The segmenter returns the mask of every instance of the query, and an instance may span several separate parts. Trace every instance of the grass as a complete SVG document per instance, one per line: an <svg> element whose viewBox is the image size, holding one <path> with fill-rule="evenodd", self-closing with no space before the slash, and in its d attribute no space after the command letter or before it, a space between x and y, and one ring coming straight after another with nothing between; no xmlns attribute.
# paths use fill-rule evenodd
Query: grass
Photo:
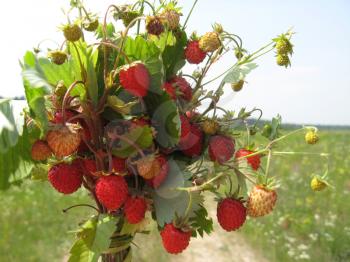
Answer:
<svg viewBox="0 0 350 262"><path fill-rule="evenodd" d="M272 174L276 173L282 182L282 186L278 191L279 198L277 207L273 213L267 217L256 219L249 219L241 231L250 243L271 261L350 261L350 178L348 169L350 165L350 147L349 140L350 132L343 131L335 132L321 132L321 142L314 146L305 145L299 136L292 137L278 150L291 151L315 151L331 153L330 172L330 181L337 189L313 193L309 186L310 178L313 173L321 173L325 163L314 157L289 156L285 157L275 156L271 164L271 170ZM0 198L3 202L0 206L0 261L16 262L21 261L63 261L75 236L66 232L76 229L81 218L87 218L94 210L87 208L75 208L64 214L61 210L77 203L90 203L90 201L83 190L72 196L63 196L57 193L46 183L28 181L20 187L14 187L5 192L0 192ZM161 248L159 237L155 231L149 239L142 236L135 242L143 244L141 250L136 249L135 260L140 261L169 261L168 257ZM153 244L153 240L157 240L157 244Z"/></svg>
<svg viewBox="0 0 350 262"><path fill-rule="evenodd" d="M272 261L337 261L350 261L350 178L349 174L350 156L349 132L343 131L334 131L330 132L321 132L321 141L316 145L311 146L301 142L300 136L294 136L288 139L287 144L281 147L285 151L300 151L327 152L331 153L329 176L330 183L335 186L334 190L330 189L320 192L313 192L310 187L311 174L322 174L326 164L322 159L312 156L307 157L303 156L275 156L271 165L271 174L276 174L280 178L281 186L278 191L278 204L276 210L271 215L257 219L250 219L242 231L248 240L252 242L254 246L262 250L265 255Z"/></svg>

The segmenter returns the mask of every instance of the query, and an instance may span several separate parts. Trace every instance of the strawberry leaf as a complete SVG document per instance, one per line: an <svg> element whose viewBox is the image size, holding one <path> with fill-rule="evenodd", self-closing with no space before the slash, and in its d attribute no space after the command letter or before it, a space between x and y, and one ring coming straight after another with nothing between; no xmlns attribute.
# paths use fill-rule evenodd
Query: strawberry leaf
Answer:
<svg viewBox="0 0 350 262"><path fill-rule="evenodd" d="M167 177L160 187L153 192L153 197L157 221L158 225L162 227L166 223L171 222L175 217L175 213L179 216L183 216L187 207L189 200L189 194L185 191L180 191L175 189L178 187L182 187L191 186L190 182L184 180L184 175L177 162L171 159L172 160L168 160L170 169ZM192 209L190 213L191 214L200 207L199 205L203 202L203 198L197 191L192 194Z"/></svg>
<svg viewBox="0 0 350 262"><path fill-rule="evenodd" d="M30 155L31 146L27 127L23 125L23 118L21 117L15 120L9 101L0 101L0 116L1 120L0 133L0 172L0 191L9 188L11 184L18 184L29 175L34 165Z"/></svg>
<svg viewBox="0 0 350 262"><path fill-rule="evenodd" d="M208 212L202 205L198 210L194 211L194 215L190 219L190 225L194 230L192 234L196 238L198 233L202 238L204 234L205 233L209 235L213 230L213 221L212 219L208 217Z"/></svg>

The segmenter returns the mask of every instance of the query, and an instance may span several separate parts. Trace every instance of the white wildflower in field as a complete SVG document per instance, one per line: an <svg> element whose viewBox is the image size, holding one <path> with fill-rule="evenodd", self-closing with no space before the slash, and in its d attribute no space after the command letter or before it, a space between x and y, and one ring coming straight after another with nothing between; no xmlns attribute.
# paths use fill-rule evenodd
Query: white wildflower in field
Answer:
<svg viewBox="0 0 350 262"><path fill-rule="evenodd" d="M291 257L295 257L295 251L293 249L289 249L291 250L288 250L287 254Z"/></svg>
<svg viewBox="0 0 350 262"><path fill-rule="evenodd" d="M344 230L345 234L349 235L350 237L350 227L344 227Z"/></svg>
<svg viewBox="0 0 350 262"><path fill-rule="evenodd" d="M299 244L301 245L298 245L297 249L302 251L307 250L310 248L310 247L304 244Z"/></svg>
<svg viewBox="0 0 350 262"><path fill-rule="evenodd" d="M324 233L324 236L326 240L332 242L330 241L334 241L334 237L332 237L329 233L325 232L327 233Z"/></svg>
<svg viewBox="0 0 350 262"><path fill-rule="evenodd" d="M316 241L318 238L318 234L316 233L311 233L310 232L309 237L312 241Z"/></svg>
<svg viewBox="0 0 350 262"><path fill-rule="evenodd" d="M302 252L301 253L298 257L298 259L303 260L310 260L310 255L308 254L304 251Z"/></svg>

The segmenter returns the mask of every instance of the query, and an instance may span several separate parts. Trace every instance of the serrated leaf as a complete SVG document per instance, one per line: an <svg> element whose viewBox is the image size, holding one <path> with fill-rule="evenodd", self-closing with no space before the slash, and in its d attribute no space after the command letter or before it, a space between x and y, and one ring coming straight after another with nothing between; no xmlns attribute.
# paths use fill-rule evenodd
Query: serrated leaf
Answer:
<svg viewBox="0 0 350 262"><path fill-rule="evenodd" d="M205 233L209 235L213 230L213 221L209 216L208 218L208 213L206 209L202 206L198 209L199 210L194 211L194 217L193 215L190 219L190 226L196 230L194 232L199 234L202 238L204 234Z"/></svg>
<svg viewBox="0 0 350 262"><path fill-rule="evenodd" d="M56 86L58 82L63 81L64 85L68 88L75 80L81 80L80 68L76 66L75 61L71 58L65 63L61 65L57 65L53 63L47 58L38 58L38 62L47 80L52 86ZM80 98L84 98L86 94L85 87L81 84L77 84L69 95L74 96L79 96Z"/></svg>
<svg viewBox="0 0 350 262"><path fill-rule="evenodd" d="M241 80L244 80L247 74L249 74L253 69L257 68L258 65L254 63L248 63L246 64L238 65L233 67L226 75L223 80L224 83L235 83Z"/></svg>

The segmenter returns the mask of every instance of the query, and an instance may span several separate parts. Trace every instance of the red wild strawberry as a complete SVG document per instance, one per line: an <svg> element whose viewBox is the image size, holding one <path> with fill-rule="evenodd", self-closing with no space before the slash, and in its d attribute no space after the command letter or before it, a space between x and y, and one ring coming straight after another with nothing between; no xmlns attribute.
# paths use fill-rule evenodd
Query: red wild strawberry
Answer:
<svg viewBox="0 0 350 262"><path fill-rule="evenodd" d="M198 64L202 62L205 58L206 56L206 52L202 51L199 47L199 41L190 41L187 45L186 49L185 50L185 56L188 62L192 64Z"/></svg>
<svg viewBox="0 0 350 262"><path fill-rule="evenodd" d="M186 116L182 115L180 115L181 126L180 143L181 144L187 143L186 142L187 139L188 141L189 134L191 130L191 125L188 118Z"/></svg>
<svg viewBox="0 0 350 262"><path fill-rule="evenodd" d="M181 229L177 228L171 223L169 224L166 224L164 228L160 233L162 240L163 245L166 251L171 254L176 254L180 253L188 247L190 240L191 236L191 232L190 231L186 232L182 231Z"/></svg>
<svg viewBox="0 0 350 262"><path fill-rule="evenodd" d="M33 160L38 161L43 161L50 157L52 154L52 152L46 141L40 140L36 140L32 146L31 151L31 156Z"/></svg>
<svg viewBox="0 0 350 262"><path fill-rule="evenodd" d="M93 159L84 159L81 161L83 169L85 170L88 175L92 175L97 172L97 170L96 161Z"/></svg>
<svg viewBox="0 0 350 262"><path fill-rule="evenodd" d="M164 156L160 155L156 158L160 164L161 168L159 173L151 179L150 180L146 180L147 184L153 188L158 188L163 182L166 178L168 174L169 170L169 164L167 160Z"/></svg>
<svg viewBox="0 0 350 262"><path fill-rule="evenodd" d="M70 194L78 190L80 187L82 183L82 173L80 167L77 163L68 164L64 163L61 163L51 167L48 173L48 179L52 186L59 192L65 194Z"/></svg>
<svg viewBox="0 0 350 262"><path fill-rule="evenodd" d="M180 148L185 155L191 157L196 157L200 155L202 151L203 138L204 136L202 131L198 125L192 123L191 127L190 132L187 137L187 138L182 141L180 140L181 143L179 144Z"/></svg>
<svg viewBox="0 0 350 262"><path fill-rule="evenodd" d="M85 141L90 142L92 138L89 130L85 123L81 123L82 127L83 127L81 133L82 140L78 148L78 152L81 153L85 152L86 151L89 149Z"/></svg>
<svg viewBox="0 0 350 262"><path fill-rule="evenodd" d="M60 111L55 112L54 117L52 120L53 123L58 124L63 124L63 115L62 110ZM72 121L68 121L68 120L76 115L77 114L73 111L69 110L65 110L66 120L67 122L76 124L79 122L78 119L76 119Z"/></svg>
<svg viewBox="0 0 350 262"><path fill-rule="evenodd" d="M96 183L95 192L98 200L110 211L114 211L121 207L125 202L128 196L128 186L124 178L120 176L112 175L100 177Z"/></svg>
<svg viewBox="0 0 350 262"><path fill-rule="evenodd" d="M226 162L230 159L231 159L234 153L234 141L229 137L221 135L215 135L217 136L212 136L209 141L209 148L208 150L210 159L219 163L220 164L222 164Z"/></svg>
<svg viewBox="0 0 350 262"><path fill-rule="evenodd" d="M170 81L171 85L172 84L176 87L177 87L180 92L182 93L181 96L184 100L189 101L193 100L192 99L192 89L189 83L183 77L177 76Z"/></svg>
<svg viewBox="0 0 350 262"><path fill-rule="evenodd" d="M167 92L171 99L176 100L176 90L172 84L168 82L165 82L162 87L164 90L165 91Z"/></svg>
<svg viewBox="0 0 350 262"><path fill-rule="evenodd" d="M258 169L260 166L260 155L255 155L247 158L245 158L250 166L251 166L253 170L258 170ZM255 152L250 150L244 149L242 148L237 151L235 155L235 156L238 161L240 157L243 157L254 153ZM240 159L243 160L245 159Z"/></svg>
<svg viewBox="0 0 350 262"><path fill-rule="evenodd" d="M120 82L121 86L128 92L133 95L138 97L142 97L146 96L147 93L149 88L150 82L150 76L148 71L144 64L140 63L134 63L124 67L120 72L119 74Z"/></svg>
<svg viewBox="0 0 350 262"><path fill-rule="evenodd" d="M112 160L113 172L121 174L126 172L126 159L117 157L113 157Z"/></svg>
<svg viewBox="0 0 350 262"><path fill-rule="evenodd" d="M239 200L232 198L227 198L222 200L218 203L217 210L217 215L218 221L222 228L227 231L232 231L236 230L241 227L244 223L246 219L246 209L240 200Z"/></svg>
<svg viewBox="0 0 350 262"><path fill-rule="evenodd" d="M147 208L147 204L144 198L138 197L132 198L134 197L129 197L125 203L124 208L125 216L127 220L130 224L137 224L141 222L144 219Z"/></svg>

